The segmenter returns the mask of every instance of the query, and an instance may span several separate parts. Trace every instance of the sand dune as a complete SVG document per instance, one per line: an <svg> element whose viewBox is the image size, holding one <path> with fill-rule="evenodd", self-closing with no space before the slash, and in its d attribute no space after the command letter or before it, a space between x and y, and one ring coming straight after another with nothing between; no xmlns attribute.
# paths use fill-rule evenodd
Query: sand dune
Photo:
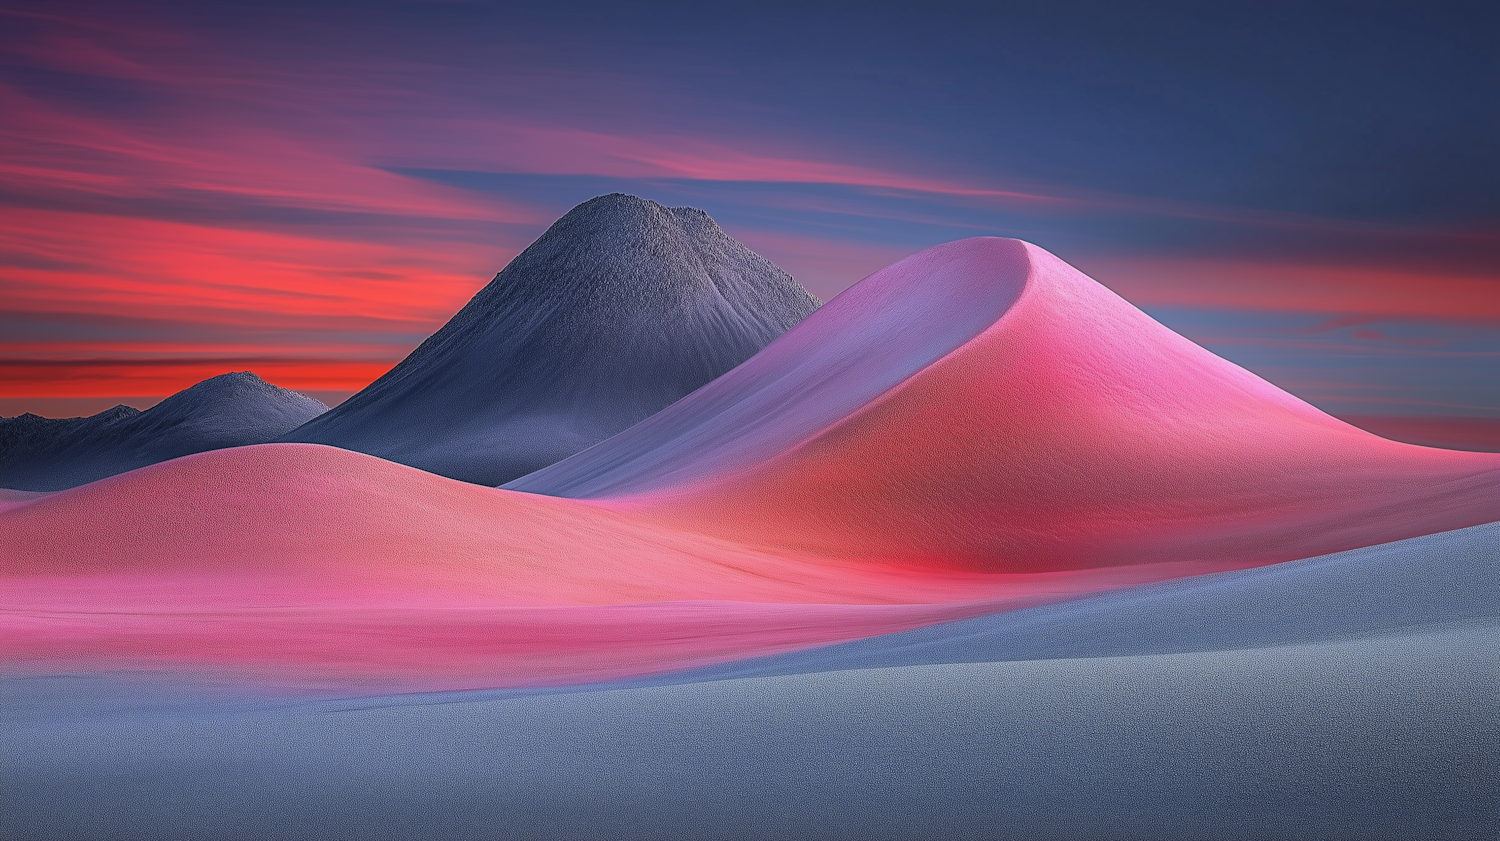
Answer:
<svg viewBox="0 0 1500 841"><path fill-rule="evenodd" d="M731 679L734 667L664 685L502 697L469 693L305 702L212 698L178 691L169 699L102 702L102 690L75 681L11 681L8 697L31 699L28 715L11 719L0 777L13 798L0 827L15 837L119 838L148 836L434 838L741 838L1336 839L1480 839L1500 821L1500 797L1492 786L1500 686L1492 652L1500 641L1494 525L1307 561L1130 590L1080 602L961 622L746 665L761 668L779 661L783 672Z"/></svg>
<svg viewBox="0 0 1500 841"><path fill-rule="evenodd" d="M1050 254L1020 241L978 238L937 246L876 273L834 300L743 365L648 420L576 456L505 486L518 490L604 500L620 511L643 511L667 522L753 545L792 547L829 555L991 571L1032 571L1209 558L1246 565L1289 560L1500 519L1500 456L1424 448L1387 441L1343 423L1184 339Z"/></svg>
<svg viewBox="0 0 1500 841"><path fill-rule="evenodd" d="M903 568L748 548L577 501L483 488L330 446L277 444L199 454L21 503L0 516L1 625L12 667L211 668L254 672L269 682L421 689L560 683L642 674L879 633L983 612L1225 568L1210 561L1055 573L994 575Z"/></svg>
<svg viewBox="0 0 1500 841"><path fill-rule="evenodd" d="M1006 611L814 649L740 661L654 678L652 682L685 682L913 665L1139 656L1334 643L1365 637L1403 635L1423 628L1487 626L1500 622L1500 522L1259 568L1200 576L1121 590L1061 603Z"/></svg>

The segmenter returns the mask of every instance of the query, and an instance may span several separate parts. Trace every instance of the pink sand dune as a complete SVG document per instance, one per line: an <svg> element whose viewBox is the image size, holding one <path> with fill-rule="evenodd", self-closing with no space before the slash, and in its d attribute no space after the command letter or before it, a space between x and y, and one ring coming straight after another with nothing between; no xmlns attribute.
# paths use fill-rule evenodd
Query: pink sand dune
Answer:
<svg viewBox="0 0 1500 841"><path fill-rule="evenodd" d="M538 493L481 488L360 454L314 445L267 445L193 455L41 498L14 498L0 516L0 628L7 662L38 670L77 662L132 668L223 668L312 680L437 688L572 682L647 673L857 637L1138 583L1283 561L1500 520L1500 455L1434 450L1387 441L1340 422L1183 339L1049 254L1018 241L983 238L937 246L870 276L726 375L621 435L508 486Z"/></svg>
<svg viewBox="0 0 1500 841"><path fill-rule="evenodd" d="M6 660L14 667L220 668L300 682L414 689L564 683L645 674L870 635L1220 568L1214 563L1143 565L1131 568L1011 575L903 568L756 549L660 525L646 515L616 513L597 504L483 488L352 452L316 445L285 444L216 451L167 462L41 498L0 515L0 628Z"/></svg>
<svg viewBox="0 0 1500 841"><path fill-rule="evenodd" d="M434 691L574 684L640 676L893 632L1038 603L1038 598L935 605L816 605L727 602L674 602L604 606L460 608L438 607L346 607L335 598L278 608L102 611L97 599L83 612L30 611L0 618L11 651L10 670L22 671L152 670L190 674L208 671L279 687L383 692Z"/></svg>
<svg viewBox="0 0 1500 841"><path fill-rule="evenodd" d="M1016 240L977 237L929 249L864 279L735 370L616 437L506 487L608 501L611 507L741 543L943 569L1043 571L1167 561L1207 560L1249 567L1500 520L1500 455L1435 450L1388 441L1337 420L1162 326L1112 292L1039 248Z"/></svg>

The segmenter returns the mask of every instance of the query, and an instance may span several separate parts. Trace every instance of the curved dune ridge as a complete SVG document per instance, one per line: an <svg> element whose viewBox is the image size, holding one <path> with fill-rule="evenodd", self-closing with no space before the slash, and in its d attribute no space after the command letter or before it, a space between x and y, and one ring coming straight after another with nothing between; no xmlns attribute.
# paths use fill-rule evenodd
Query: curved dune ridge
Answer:
<svg viewBox="0 0 1500 841"><path fill-rule="evenodd" d="M1036 571L1209 558L1244 566L1282 561L1500 520L1500 456L1423 448L1391 442L1345 424L1172 332L1097 283L1036 246L1014 240L975 238L933 247L870 276L728 374L614 438L505 486L516 490L604 500L617 510L646 512L664 522L749 544L925 566L993 571Z"/></svg>
<svg viewBox="0 0 1500 841"><path fill-rule="evenodd" d="M0 604L7 660L30 671L59 667L228 669L277 683L415 690L567 683L633 676L881 633L987 612L1223 568L1210 562L1000 576L900 568L749 548L580 501L483 488L344 450L316 445L276 444L197 454L54 495L20 500L0 516Z"/></svg>

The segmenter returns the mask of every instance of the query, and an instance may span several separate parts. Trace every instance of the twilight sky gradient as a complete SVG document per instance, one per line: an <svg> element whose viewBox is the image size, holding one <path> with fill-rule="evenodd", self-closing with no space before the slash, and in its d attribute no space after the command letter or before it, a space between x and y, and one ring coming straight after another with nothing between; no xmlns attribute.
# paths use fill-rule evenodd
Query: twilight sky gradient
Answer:
<svg viewBox="0 0 1500 841"><path fill-rule="evenodd" d="M1500 442L1500 73L1490 4L1027 4L941 8L804 2L750 12L709 4L503 4L451 2L192 4L2 2L0 23L0 414L84 415L123 401L142 407L210 375L242 369L333 403L370 382L439 326L516 253L573 204L615 190L701 209L826 299L877 268L937 242L983 234L1022 237L1056 253L1189 337L1335 414L1456 418Z"/></svg>

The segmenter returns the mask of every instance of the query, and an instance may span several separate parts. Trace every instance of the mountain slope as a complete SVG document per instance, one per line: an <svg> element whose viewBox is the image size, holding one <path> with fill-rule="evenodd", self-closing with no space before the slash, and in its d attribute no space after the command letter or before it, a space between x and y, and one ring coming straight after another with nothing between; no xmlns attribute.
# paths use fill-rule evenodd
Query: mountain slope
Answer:
<svg viewBox="0 0 1500 841"><path fill-rule="evenodd" d="M36 491L57 491L161 461L203 451L269 442L327 410L325 404L301 394L268 384L249 371L215 376L169 397L145 412L121 405L86 418L50 419L28 414L0 420L0 487Z"/></svg>
<svg viewBox="0 0 1500 841"><path fill-rule="evenodd" d="M665 207L634 197L613 193L575 207L517 257L442 328L391 371L335 409L284 439L288 441L329 444L378 456L465 481L496 486L579 451L652 414L737 365L813 311L818 302L787 275L728 236L701 210Z"/></svg>

